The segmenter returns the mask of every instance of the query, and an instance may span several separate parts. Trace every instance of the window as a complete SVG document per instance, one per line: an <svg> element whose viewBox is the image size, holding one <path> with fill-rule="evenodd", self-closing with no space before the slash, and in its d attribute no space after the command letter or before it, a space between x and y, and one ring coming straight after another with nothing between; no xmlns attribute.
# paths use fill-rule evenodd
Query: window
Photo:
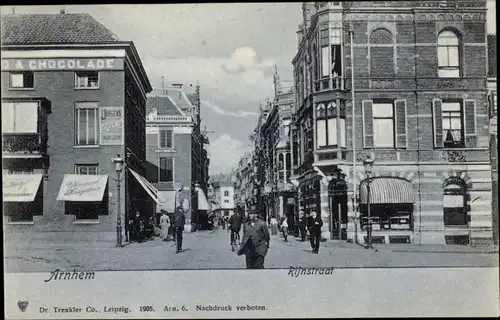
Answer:
<svg viewBox="0 0 500 320"><path fill-rule="evenodd" d="M329 36L328 25L323 26L324 29L320 31L320 36L321 58L321 77L325 77L329 76L329 64L330 66L329 59Z"/></svg>
<svg viewBox="0 0 500 320"><path fill-rule="evenodd" d="M319 104L316 108L317 137L317 148L328 147L345 147L345 132L341 132L345 129L345 110L342 105L339 109L334 101L325 106L324 104ZM340 137L337 136L337 126L340 122ZM340 117L336 117L338 113Z"/></svg>
<svg viewBox="0 0 500 320"><path fill-rule="evenodd" d="M332 28L331 31L331 44L334 45L340 45L341 43L341 38L342 32L341 34L342 29L340 28Z"/></svg>
<svg viewBox="0 0 500 320"><path fill-rule="evenodd" d="M98 88L99 86L99 72L97 71L77 71L79 72L75 72L75 87L78 88Z"/></svg>
<svg viewBox="0 0 500 320"><path fill-rule="evenodd" d="M25 71L23 72L11 72L10 75L10 88L34 88L34 73L31 71Z"/></svg>
<svg viewBox="0 0 500 320"><path fill-rule="evenodd" d="M75 174L86 175L97 175L98 173L98 165L96 164L86 164L84 165L79 164L75 165Z"/></svg>
<svg viewBox="0 0 500 320"><path fill-rule="evenodd" d="M442 116L444 144L444 148L457 148L464 147L463 120L462 118L461 105L459 102L442 102Z"/></svg>
<svg viewBox="0 0 500 320"><path fill-rule="evenodd" d="M370 62L370 76L375 77L395 77L394 52L394 42L392 33L386 29L379 28L373 31L370 36L370 44L369 48Z"/></svg>
<svg viewBox="0 0 500 320"><path fill-rule="evenodd" d="M225 199L227 200L224 200L224 203L229 203L229 200Z"/></svg>
<svg viewBox="0 0 500 320"><path fill-rule="evenodd" d="M372 226L373 230L413 230L413 204L404 203L402 204L389 204L370 204L370 214L372 218ZM367 215L367 204L360 204L361 220L361 229L366 230L368 220L366 219Z"/></svg>
<svg viewBox="0 0 500 320"><path fill-rule="evenodd" d="M394 109L392 103L374 103L373 106L374 145L374 147L379 148L393 148L395 144L394 133Z"/></svg>
<svg viewBox="0 0 500 320"><path fill-rule="evenodd" d="M173 131L170 129L160 129L159 132L159 147L162 148L166 148L170 149L173 148Z"/></svg>
<svg viewBox="0 0 500 320"><path fill-rule="evenodd" d="M438 38L437 53L438 57L438 61L439 77L447 78L454 77L459 77L460 73L460 66L459 59L460 61L459 50L459 40L457 36L454 32L450 31L444 31L439 34Z"/></svg>
<svg viewBox="0 0 500 320"><path fill-rule="evenodd" d="M2 122L2 133L38 133L38 114L39 102L2 102L1 108Z"/></svg>
<svg viewBox="0 0 500 320"><path fill-rule="evenodd" d="M75 104L76 108L75 116L76 130L76 138L75 145L81 146L86 145L97 145L98 129L98 104L93 102L83 102Z"/></svg>
<svg viewBox="0 0 500 320"><path fill-rule="evenodd" d="M224 191L224 196L227 197L229 197L229 191L227 190Z"/></svg>
<svg viewBox="0 0 500 320"><path fill-rule="evenodd" d="M159 182L173 182L173 159L171 158L159 158Z"/></svg>
<svg viewBox="0 0 500 320"><path fill-rule="evenodd" d="M466 185L460 178L453 177L444 183L445 185L443 199L444 221L444 226L466 226L468 222L465 203L466 195Z"/></svg>
<svg viewBox="0 0 500 320"><path fill-rule="evenodd" d="M489 102L489 111L490 117L493 117L497 115L497 93L498 92L495 91L491 92L488 98Z"/></svg>

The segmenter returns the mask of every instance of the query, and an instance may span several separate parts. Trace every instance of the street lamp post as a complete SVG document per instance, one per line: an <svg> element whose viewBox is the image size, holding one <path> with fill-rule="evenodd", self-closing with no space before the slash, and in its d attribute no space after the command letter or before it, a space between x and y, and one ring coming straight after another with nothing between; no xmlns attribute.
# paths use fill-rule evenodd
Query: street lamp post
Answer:
<svg viewBox="0 0 500 320"><path fill-rule="evenodd" d="M371 205L370 200L370 194L371 174L374 160L368 157L367 158L364 162L363 162L365 170L365 174L367 178L367 233L367 242L366 249L373 248L372 241L372 228L371 213L370 209Z"/></svg>
<svg viewBox="0 0 500 320"><path fill-rule="evenodd" d="M117 247L122 247L122 236L121 213L121 173L123 169L124 160L119 154L114 158L113 157L112 162L115 163L115 168L117 176L116 180L117 182L117 224L116 228L117 232Z"/></svg>

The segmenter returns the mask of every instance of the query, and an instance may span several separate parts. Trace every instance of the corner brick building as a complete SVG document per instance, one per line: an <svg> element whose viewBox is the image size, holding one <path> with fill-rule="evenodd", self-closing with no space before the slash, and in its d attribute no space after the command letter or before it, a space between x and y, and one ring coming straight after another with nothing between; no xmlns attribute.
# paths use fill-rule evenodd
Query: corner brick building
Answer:
<svg viewBox="0 0 500 320"><path fill-rule="evenodd" d="M370 201L374 243L463 244L490 242L492 238L491 181L489 150L487 84L486 1L377 1L335 2L303 3L304 22L299 26L299 49L293 61L295 84L295 124L297 136L294 143L297 160L294 164L294 175L299 181L299 206L307 213L315 209L324 219L323 237L354 240L360 243L366 243L367 183L362 161L368 157L374 159Z"/></svg>
<svg viewBox="0 0 500 320"><path fill-rule="evenodd" d="M146 155L148 168L146 177L167 201L163 204L156 206L156 212L166 210L169 214L173 214L176 206L183 205L185 210L186 223L185 227L186 231L196 231L198 227L203 228L208 228L207 219L208 202L206 196L208 177L208 167L209 161L204 145L208 143L208 139L200 130L201 119L200 114L199 85L194 94L188 94L179 86L165 88L156 88L147 96L146 114Z"/></svg>
<svg viewBox="0 0 500 320"><path fill-rule="evenodd" d="M152 89L133 42L121 40L88 14L40 14L18 15L2 15L1 75L2 93L2 145L4 209L4 229L7 236L40 239L117 239L117 187L115 165L111 160L119 154L127 162L122 172L121 205L122 228L126 225L131 214L138 210L146 210L153 205L140 178L145 174L145 115L146 93Z"/></svg>

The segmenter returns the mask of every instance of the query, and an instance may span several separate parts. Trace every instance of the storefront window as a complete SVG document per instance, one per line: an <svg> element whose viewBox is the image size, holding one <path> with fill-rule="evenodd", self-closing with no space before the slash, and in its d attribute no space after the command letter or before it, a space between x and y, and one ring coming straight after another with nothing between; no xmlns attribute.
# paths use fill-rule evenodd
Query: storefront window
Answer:
<svg viewBox="0 0 500 320"><path fill-rule="evenodd" d="M413 230L413 204L370 204L370 214L372 222L372 230ZM362 230L366 230L367 224L367 210L368 208L367 204L360 204L361 220L361 226Z"/></svg>

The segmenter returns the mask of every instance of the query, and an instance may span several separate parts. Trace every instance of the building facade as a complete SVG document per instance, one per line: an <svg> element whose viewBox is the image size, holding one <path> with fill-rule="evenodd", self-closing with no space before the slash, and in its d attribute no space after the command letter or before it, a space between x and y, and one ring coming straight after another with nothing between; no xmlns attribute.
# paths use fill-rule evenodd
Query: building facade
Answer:
<svg viewBox="0 0 500 320"><path fill-rule="evenodd" d="M252 159L253 157L251 152L248 153L244 154L238 163L235 174L234 191L234 203L237 205L242 205L246 214L247 204L247 200L253 197L253 166Z"/></svg>
<svg viewBox="0 0 500 320"><path fill-rule="evenodd" d="M204 144L209 141L200 133L199 102L199 87L196 88L195 99L190 99L180 86L167 88L155 88L152 93L148 95L147 101L146 134L146 150L148 165L147 179L158 189L160 194L168 201L156 206L155 211L165 210L170 213L174 212L177 206L182 205L186 211L186 230L195 231L206 219L208 209L206 196L207 176L208 168L204 167L209 164Z"/></svg>
<svg viewBox="0 0 500 320"><path fill-rule="evenodd" d="M87 14L48 14L16 15L2 15L2 143L4 225L7 236L40 239L97 239L116 239L118 213L121 219L122 233L126 233L126 227L129 216L137 207L150 207L153 203L144 188L141 178L145 173L145 116L146 93L152 89L133 42L123 41ZM125 162L125 169L121 175L121 188L118 195L115 166L112 161L118 154ZM118 212L118 200L122 209Z"/></svg>
<svg viewBox="0 0 500 320"><path fill-rule="evenodd" d="M497 119L497 60L496 39L496 35L490 34L487 36L488 44L488 93L489 112L490 121L489 125L490 133L490 155L491 167L492 189L492 214L493 236L493 241L497 246L499 239L499 226L498 203L498 163L497 150L498 146L497 131L498 126Z"/></svg>
<svg viewBox="0 0 500 320"><path fill-rule="evenodd" d="M214 191L215 199L216 206L214 212L217 217L231 216L235 211L234 191L235 191L233 182L229 179L221 181L213 181L212 186Z"/></svg>
<svg viewBox="0 0 500 320"><path fill-rule="evenodd" d="M269 113L261 129L264 157L267 164L267 169L264 176L264 186L262 195L264 199L268 219L274 217L278 219L285 215L288 219L291 225L295 216L295 209L296 193L295 186L290 182L291 174L291 157L292 153L290 141L290 129L292 118L293 96L293 87L288 88L283 86L276 71L274 77L275 96L273 100L269 105Z"/></svg>
<svg viewBox="0 0 500 320"><path fill-rule="evenodd" d="M296 148L297 160L294 164L294 173L299 182L300 205L307 213L316 209L324 220L323 237L353 240L362 243L366 243L367 209L370 202L374 242L426 244L430 243L467 244L492 241L491 188L487 100L486 41L486 1L376 1L334 2L303 3L303 22L299 27L298 35L299 49L292 63L294 67ZM375 160L370 180L366 177L362 161L368 157ZM367 195L367 183L371 186L370 201Z"/></svg>

